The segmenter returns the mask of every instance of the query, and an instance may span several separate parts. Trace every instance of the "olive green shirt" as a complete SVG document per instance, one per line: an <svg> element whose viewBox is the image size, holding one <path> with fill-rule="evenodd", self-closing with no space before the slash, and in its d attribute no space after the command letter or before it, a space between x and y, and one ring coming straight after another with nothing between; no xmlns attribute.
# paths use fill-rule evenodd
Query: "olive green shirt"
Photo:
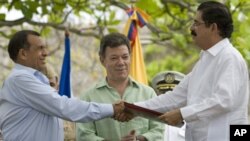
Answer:
<svg viewBox="0 0 250 141"><path fill-rule="evenodd" d="M119 122L110 118L103 119L98 121L86 123L77 123L77 141L101 141L105 140L112 141L118 141L124 136L128 135L131 130L135 130L137 135L141 135L147 138L148 141L163 141L164 133L164 124L143 118L137 117L127 122ZM124 93L122 99L117 91L108 85L105 79L104 79L98 83L93 87L86 91L80 98L87 101L91 101L103 103L113 103L117 101L122 100L132 103L140 101L144 101L151 98L156 96L154 90L150 87L137 82L131 79L129 81L129 85L126 89Z"/></svg>

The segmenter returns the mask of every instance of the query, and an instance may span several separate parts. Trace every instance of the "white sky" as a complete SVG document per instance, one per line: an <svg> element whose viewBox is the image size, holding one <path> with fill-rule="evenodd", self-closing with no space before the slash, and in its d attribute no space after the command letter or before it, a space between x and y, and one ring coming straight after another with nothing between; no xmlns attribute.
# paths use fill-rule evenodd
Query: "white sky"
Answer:
<svg viewBox="0 0 250 141"><path fill-rule="evenodd" d="M71 23L75 24L79 24L90 25L96 23L96 19L95 19L88 14L83 12L80 12L81 17L77 17L71 14L69 15L68 20ZM14 9L9 11L4 7L1 7L0 9L0 13L6 13L6 15L5 20L9 20L10 21L18 19L24 16L23 15L21 12ZM124 17L127 17L125 12L119 9L117 9L117 11L116 18L120 20L124 20ZM37 15L33 17L36 21L43 22L47 22L47 16L44 16L42 17L38 15ZM39 12L39 9L38 10Z"/></svg>
<svg viewBox="0 0 250 141"><path fill-rule="evenodd" d="M5 19L6 20L13 20L23 17L22 13L15 10L12 10L8 12L8 11L5 7L1 7L0 9L0 13L7 13Z"/></svg>

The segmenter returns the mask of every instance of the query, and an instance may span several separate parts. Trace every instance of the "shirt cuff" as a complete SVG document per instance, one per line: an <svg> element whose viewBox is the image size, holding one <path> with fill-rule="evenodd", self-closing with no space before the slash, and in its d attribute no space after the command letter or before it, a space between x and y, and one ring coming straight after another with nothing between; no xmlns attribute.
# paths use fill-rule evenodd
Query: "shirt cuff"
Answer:
<svg viewBox="0 0 250 141"><path fill-rule="evenodd" d="M101 108L101 110L100 110L103 116L106 117L112 117L114 113L113 105L111 104L100 104Z"/></svg>
<svg viewBox="0 0 250 141"><path fill-rule="evenodd" d="M183 118L186 122L190 122L198 119L198 117L194 114L195 112L195 110L193 110L193 107L188 106L180 109L181 113L181 114Z"/></svg>

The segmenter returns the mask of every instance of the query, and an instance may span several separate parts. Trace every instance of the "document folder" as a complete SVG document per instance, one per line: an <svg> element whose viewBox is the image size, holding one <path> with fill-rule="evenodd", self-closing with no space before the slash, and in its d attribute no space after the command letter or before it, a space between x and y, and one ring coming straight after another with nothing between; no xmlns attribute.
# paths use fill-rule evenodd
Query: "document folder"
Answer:
<svg viewBox="0 0 250 141"><path fill-rule="evenodd" d="M124 102L125 107L125 111L128 112L132 113L133 115L138 116L152 120L164 123L165 125L166 123L158 118L159 116L163 114L164 113L162 113L152 110L142 107L135 105L130 103Z"/></svg>

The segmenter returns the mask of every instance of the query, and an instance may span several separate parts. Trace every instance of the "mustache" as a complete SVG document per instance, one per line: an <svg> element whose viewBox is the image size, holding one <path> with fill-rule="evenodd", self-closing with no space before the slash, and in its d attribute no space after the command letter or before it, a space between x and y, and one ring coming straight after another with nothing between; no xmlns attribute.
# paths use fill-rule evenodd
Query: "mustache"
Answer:
<svg viewBox="0 0 250 141"><path fill-rule="evenodd" d="M191 30L191 35L196 36L197 36L197 33L193 30Z"/></svg>

